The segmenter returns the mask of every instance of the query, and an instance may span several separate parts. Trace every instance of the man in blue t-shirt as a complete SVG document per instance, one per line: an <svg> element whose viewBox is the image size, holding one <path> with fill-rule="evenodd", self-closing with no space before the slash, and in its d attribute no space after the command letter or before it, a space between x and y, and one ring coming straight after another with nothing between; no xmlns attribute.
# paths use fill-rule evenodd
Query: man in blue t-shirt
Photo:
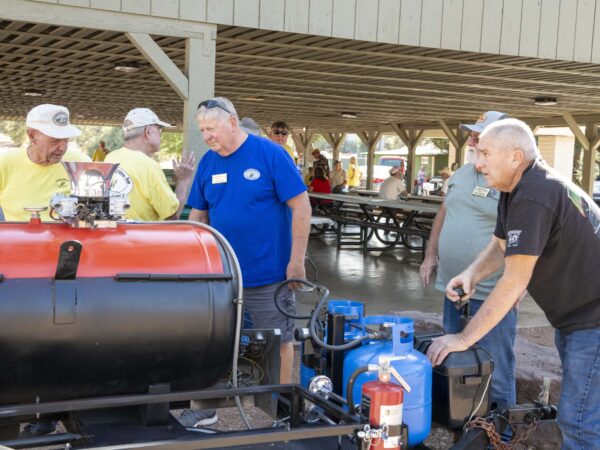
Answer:
<svg viewBox="0 0 600 450"><path fill-rule="evenodd" d="M304 260L310 227L311 209L305 186L293 162L277 144L261 137L250 135L240 129L238 116L232 103L226 98L218 97L200 104L196 117L205 141L211 149L200 161L188 200L191 207L190 220L208 223L222 233L232 245L240 263L243 278L245 306L249 312L255 328L280 328L282 333L280 383L291 383L294 353L292 344L294 321L282 315L275 307L273 300L276 287L285 279L294 278L305 279ZM279 304L294 310L294 293L287 288L281 291Z"/></svg>

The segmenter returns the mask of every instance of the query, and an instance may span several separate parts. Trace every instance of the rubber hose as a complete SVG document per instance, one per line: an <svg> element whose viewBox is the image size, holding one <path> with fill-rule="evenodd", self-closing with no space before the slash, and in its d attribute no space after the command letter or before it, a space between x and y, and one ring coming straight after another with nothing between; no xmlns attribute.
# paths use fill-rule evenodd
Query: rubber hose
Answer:
<svg viewBox="0 0 600 450"><path fill-rule="evenodd" d="M367 334L344 344L335 346L327 344L320 339L316 327L317 319L322 308L329 295L329 290L322 286L317 286L316 288L323 291L323 294L318 303L310 318L309 329L310 334L315 343L326 350L337 351L347 350L352 348L362 341L374 337L370 334Z"/></svg>
<svg viewBox="0 0 600 450"><path fill-rule="evenodd" d="M306 280L302 279L294 279L288 279L280 283L276 290L274 294L274 302L276 307L281 314L287 317L292 319L301 320L310 319L311 315L304 316L296 315L287 312L282 309L278 301L278 296L281 290L288 284L293 282L296 283L300 283L308 286L313 289L318 288L314 284Z"/></svg>
<svg viewBox="0 0 600 450"><path fill-rule="evenodd" d="M350 412L350 413L355 414L355 407L353 397L353 389L356 378L361 374L369 371L368 366L362 366L355 370L350 377L347 383L346 390L346 396Z"/></svg>

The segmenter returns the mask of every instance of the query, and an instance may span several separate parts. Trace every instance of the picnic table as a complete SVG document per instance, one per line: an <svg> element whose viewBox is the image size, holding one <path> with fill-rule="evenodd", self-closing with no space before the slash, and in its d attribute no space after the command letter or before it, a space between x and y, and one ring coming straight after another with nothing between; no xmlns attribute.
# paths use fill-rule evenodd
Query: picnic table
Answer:
<svg viewBox="0 0 600 450"><path fill-rule="evenodd" d="M433 219L439 208L439 204L416 201L395 201L340 194L309 193L310 198L315 201L313 215L327 218L335 222L338 247L358 247L365 251L378 251L394 249L398 244L414 250L422 250L424 254ZM369 245L369 241L374 237L385 246ZM359 231L350 231L346 229L349 224L358 227Z"/></svg>
<svg viewBox="0 0 600 450"><path fill-rule="evenodd" d="M352 195L356 195L364 197L379 197L379 191L374 190L360 189L352 189L347 192L347 194Z"/></svg>
<svg viewBox="0 0 600 450"><path fill-rule="evenodd" d="M403 198L407 200L408 201L419 201L427 203L435 203L439 204L443 203L445 197L441 196L427 195L417 195L409 194L403 197Z"/></svg>

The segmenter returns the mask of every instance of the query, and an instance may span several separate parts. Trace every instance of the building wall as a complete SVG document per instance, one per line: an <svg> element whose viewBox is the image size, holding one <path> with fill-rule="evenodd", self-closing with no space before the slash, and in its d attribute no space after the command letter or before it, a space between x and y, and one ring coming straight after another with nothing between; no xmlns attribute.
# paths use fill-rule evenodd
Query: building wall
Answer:
<svg viewBox="0 0 600 450"><path fill-rule="evenodd" d="M574 148L575 139L573 135L566 136L550 135L546 135L542 136L538 136L538 145L542 158L552 167L556 169L566 178L571 180L572 176Z"/></svg>
<svg viewBox="0 0 600 450"><path fill-rule="evenodd" d="M26 3L40 2L87 8L255 28L424 47L550 59L596 63L600 62L600 33L592 33L596 24L600 27L600 0L283 0L21 0Z"/></svg>

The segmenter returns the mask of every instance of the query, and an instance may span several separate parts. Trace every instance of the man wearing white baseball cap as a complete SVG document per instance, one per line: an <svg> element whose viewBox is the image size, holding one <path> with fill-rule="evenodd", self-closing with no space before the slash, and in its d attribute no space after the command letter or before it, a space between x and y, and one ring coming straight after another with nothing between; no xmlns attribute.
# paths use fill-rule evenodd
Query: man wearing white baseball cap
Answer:
<svg viewBox="0 0 600 450"><path fill-rule="evenodd" d="M495 229L498 204L500 193L489 186L483 175L479 172L474 164L474 158L480 134L486 126L507 117L505 113L494 111L489 111L479 116L476 123L459 125L462 130L469 132L467 163L456 171L447 181L447 191L442 204L434 220L424 260L420 269L421 278L425 287L433 280L437 290L444 292L447 282L462 271L487 246ZM494 360L493 374L490 389L490 401L498 407L504 407L516 404L515 359L513 348L516 335L517 311L513 308L501 322L478 342L490 352ZM475 315L495 286L502 273L501 269L476 286L476 291L469 303L469 316ZM446 333L459 333L459 313L451 299L444 298L443 315L443 325ZM433 273L437 268L437 278L433 278ZM448 167L439 172L445 172Z"/></svg>
<svg viewBox="0 0 600 450"><path fill-rule="evenodd" d="M154 112L147 108L135 108L130 111L125 118L122 127L124 135L124 146L117 150L110 152L104 162L117 163L121 164L113 176L113 191L128 196L130 207L126 214L126 218L145 221L153 221L178 218L185 204L188 189L191 182L195 166L195 159L193 153L184 152L180 162L173 160L173 167L176 179L176 189L174 193L168 183L164 173L156 161L151 158L160 148L162 128L172 127L169 123L160 120Z"/></svg>
<svg viewBox="0 0 600 450"><path fill-rule="evenodd" d="M0 156L0 205L7 221L29 221L30 213L24 210L25 207L47 207L54 193L71 194L70 180L60 161L90 161L86 154L67 149L69 139L80 135L81 131L70 123L68 109L64 106L49 104L43 104L30 109L26 119L27 133L30 143L27 148L4 152ZM42 212L41 216L44 221L51 221L47 212Z"/></svg>

